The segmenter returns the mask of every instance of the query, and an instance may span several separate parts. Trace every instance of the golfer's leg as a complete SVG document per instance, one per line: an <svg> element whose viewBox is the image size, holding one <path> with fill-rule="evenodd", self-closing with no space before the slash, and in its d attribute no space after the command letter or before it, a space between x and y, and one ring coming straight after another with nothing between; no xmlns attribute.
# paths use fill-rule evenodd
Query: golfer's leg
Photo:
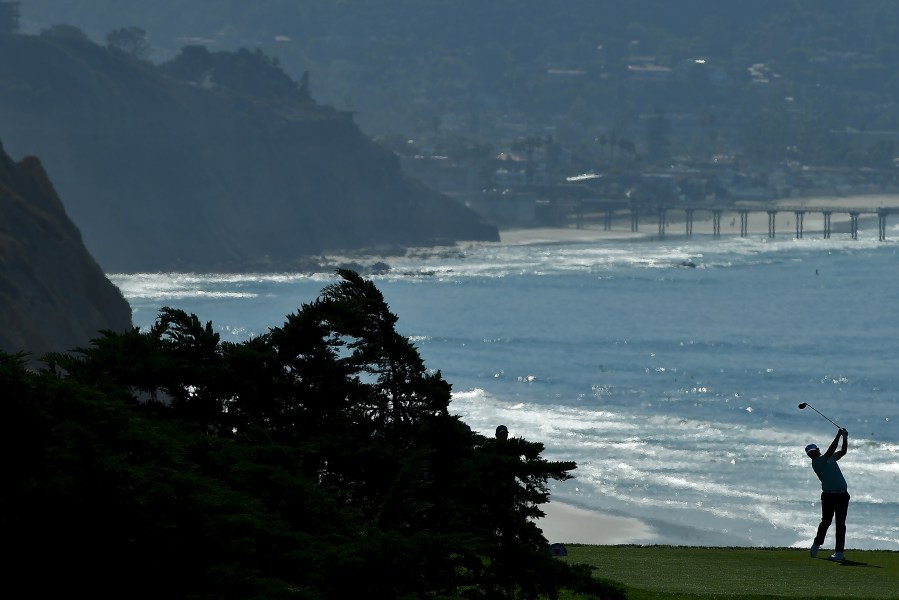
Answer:
<svg viewBox="0 0 899 600"><path fill-rule="evenodd" d="M821 493L821 502L822 516L814 542L817 545L823 545L826 534L834 516L834 508L829 498L830 494Z"/></svg>
<svg viewBox="0 0 899 600"><path fill-rule="evenodd" d="M850 497L848 493L838 496L839 499L836 503L835 509L836 527L835 533L836 537L835 547L835 551L840 552L844 551L846 528L846 519L848 511L848 506Z"/></svg>

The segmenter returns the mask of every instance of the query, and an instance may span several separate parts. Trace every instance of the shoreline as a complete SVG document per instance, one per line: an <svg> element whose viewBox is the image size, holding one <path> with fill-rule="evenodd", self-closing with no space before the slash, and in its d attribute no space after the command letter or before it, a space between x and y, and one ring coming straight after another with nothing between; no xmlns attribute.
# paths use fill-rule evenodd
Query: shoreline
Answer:
<svg viewBox="0 0 899 600"><path fill-rule="evenodd" d="M597 545L642 544L658 543L660 537L650 525L634 517L612 516L558 501L552 501L542 507L546 515L536 523L543 530L545 539L551 543L573 543Z"/></svg>
<svg viewBox="0 0 899 600"><path fill-rule="evenodd" d="M547 516L537 522L549 543L601 545L652 545L661 544L707 546L751 546L752 542L723 534L679 526L655 520L649 521L637 517L608 514L561 501L551 501L542 507ZM500 229L500 245L536 245L625 241L650 241L658 238L657 222L646 215L638 232L630 232L630 218L613 221L612 230L605 230L600 223L579 229L571 227L531 227ZM794 207L808 207L809 212L803 215L802 230L804 238L822 237L824 230L823 213L813 211L831 207L840 209L886 207L899 210L899 195L860 195L848 197L816 197L788 199L774 204L784 208L783 215L775 215L775 236L793 240L796 236ZM769 218L765 210L748 214L747 229L749 236L769 235ZM685 220L683 211L672 210L666 223L666 235L672 239L685 238ZM720 224L721 237L740 235L740 221L737 211L724 211ZM697 211L693 223L693 234L713 235L713 219L709 211ZM877 238L877 218L873 213L859 214L859 234ZM831 233L850 233L850 214L834 212L831 218ZM887 223L899 221L899 214L893 214Z"/></svg>
<svg viewBox="0 0 899 600"><path fill-rule="evenodd" d="M315 265L295 269L246 269L246 273L298 271L312 274L329 273L338 268L350 268L365 276L377 275L393 269L393 260L455 255L473 247L584 244L623 242L641 243L659 240L657 215L645 214L637 232L631 231L631 218L620 216L613 220L611 229L604 229L602 223L591 223L581 229L571 226L531 226L499 227L499 241L461 241L445 246L410 247L398 254L367 251L325 254L314 258ZM792 198L766 202L745 201L723 210L718 230L721 238L739 237L741 228L739 211L741 207L754 209L748 215L746 226L747 237L769 236L769 216L764 207L780 207L782 213L775 215L775 238L779 240L795 240L796 236L794 209L801 207L808 211L803 214L802 239L822 239L824 230L824 216L821 209L832 208L830 230L832 234L845 234L851 231L850 209L869 210L888 207L892 211L886 220L887 229L899 222L899 194L864 194L848 196L815 196ZM685 230L686 216L683 210L671 209L666 216L665 240L689 241ZM877 214L866 212L858 215L858 238L878 240ZM694 214L692 234L696 236L713 236L713 214L707 210L699 210Z"/></svg>
<svg viewBox="0 0 899 600"><path fill-rule="evenodd" d="M549 544L584 544L597 546L610 545L657 545L723 547L750 547L755 545L752 540L722 531L703 530L696 527L669 522L659 519L650 519L602 512L563 501L551 501L541 507L546 516L536 522Z"/></svg>

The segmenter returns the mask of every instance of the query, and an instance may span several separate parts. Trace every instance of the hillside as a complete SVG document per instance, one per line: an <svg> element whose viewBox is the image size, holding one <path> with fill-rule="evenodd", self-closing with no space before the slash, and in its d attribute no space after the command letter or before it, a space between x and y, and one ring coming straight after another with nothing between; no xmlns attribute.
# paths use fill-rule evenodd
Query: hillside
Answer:
<svg viewBox="0 0 899 600"><path fill-rule="evenodd" d="M87 248L106 272L189 270L222 271L298 268L312 256L332 251L389 250L470 240L498 240L497 228L482 224L474 212L404 175L396 155L363 136L350 114L315 104L305 86L288 78L273 60L257 51L213 52L188 46L173 60L157 66L117 49L97 45L74 27L57 25L39 35L0 35L0 134L11 156L38 155L48 168L72 218L81 231Z"/></svg>
<svg viewBox="0 0 899 600"><path fill-rule="evenodd" d="M12 353L23 351L32 353L32 359L51 351L65 352L75 347L85 346L103 330L122 332L131 329L131 309L119 290L108 280L85 248L78 230L69 219L39 160L31 156L15 164L0 147L0 307L0 350Z"/></svg>
<svg viewBox="0 0 899 600"><path fill-rule="evenodd" d="M153 60L168 60L188 38L211 49L258 48L276 57L294 79L309 71L316 99L339 108L358 111L357 120L369 135L419 139L459 133L490 140L547 135L599 161L602 138L628 139L647 152L649 115L664 114L670 122L673 154L738 152L763 161L790 159L821 164L852 160L878 164L895 157L897 38L899 3L889 0L824 2L812 0L758 0L743 3L712 0L572 0L561 5L534 0L458 1L450 3L433 0L269 0L261 4L241 0L141 1L82 0L73 4L51 0L29 0L21 5L21 30L37 31L57 23L75 24L97 41L118 27L136 26L146 30ZM864 147L848 157L847 139Z"/></svg>

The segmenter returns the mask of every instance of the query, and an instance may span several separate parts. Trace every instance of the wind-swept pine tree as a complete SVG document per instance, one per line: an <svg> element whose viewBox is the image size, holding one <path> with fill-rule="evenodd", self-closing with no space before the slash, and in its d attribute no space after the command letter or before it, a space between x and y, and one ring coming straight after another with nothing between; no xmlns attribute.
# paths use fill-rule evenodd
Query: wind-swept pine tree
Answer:
<svg viewBox="0 0 899 600"><path fill-rule="evenodd" d="M14 356L0 359L0 384L10 392L18 428L10 446L27 449L29 460L14 467L5 452L10 481L1 494L5 514L0 535L7 546L27 549L18 553L18 573L65 572L70 591L90 591L95 598L117 595L181 598L418 598L425 597L520 598L555 597L561 585L584 587L591 578L552 557L537 523L549 498L547 481L570 479L574 462L549 462L540 457L544 445L519 438L498 440L477 434L450 412L451 388L438 371L428 371L413 344L396 330L397 319L374 284L351 271L338 271L340 279L270 332L242 343L222 343L210 324L176 309L165 308L148 332L105 333L72 355L46 355L47 370L29 373Z"/></svg>

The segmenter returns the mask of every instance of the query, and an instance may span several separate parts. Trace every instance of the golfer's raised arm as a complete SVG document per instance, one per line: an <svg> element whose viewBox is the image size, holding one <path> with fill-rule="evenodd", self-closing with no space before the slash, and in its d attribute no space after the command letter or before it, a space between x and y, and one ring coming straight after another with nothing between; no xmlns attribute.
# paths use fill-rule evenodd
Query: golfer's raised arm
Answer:
<svg viewBox="0 0 899 600"><path fill-rule="evenodd" d="M835 453L838 443L845 430L842 428L840 428L837 433L835 437L825 453L824 454L825 457L830 457Z"/></svg>
<svg viewBox="0 0 899 600"><path fill-rule="evenodd" d="M838 460L844 456L847 452L848 448L848 432L845 428L841 428L838 433L838 439L841 435L843 440L840 450L835 453L835 459ZM837 442L837 440L834 440L834 446Z"/></svg>

